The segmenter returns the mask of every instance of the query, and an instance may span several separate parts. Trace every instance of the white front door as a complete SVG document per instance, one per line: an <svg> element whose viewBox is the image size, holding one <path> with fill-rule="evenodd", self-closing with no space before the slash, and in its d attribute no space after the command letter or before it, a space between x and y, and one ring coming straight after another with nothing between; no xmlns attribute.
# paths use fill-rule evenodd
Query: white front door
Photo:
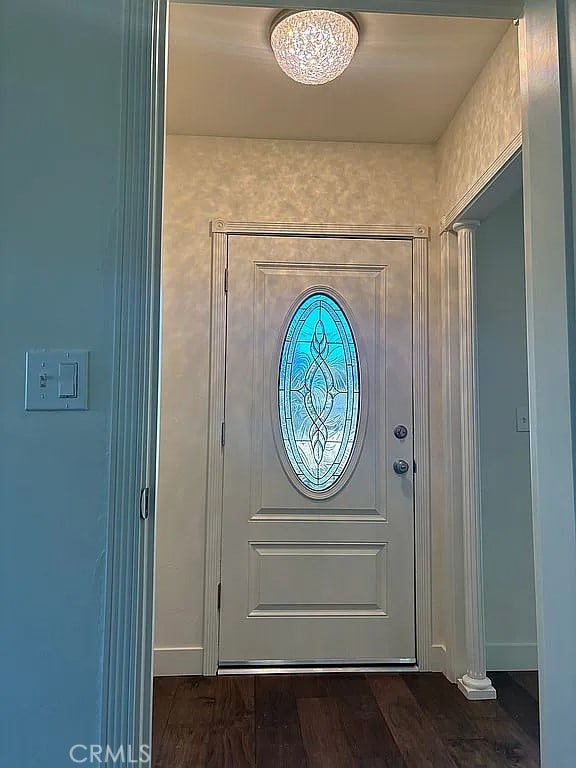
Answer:
<svg viewBox="0 0 576 768"><path fill-rule="evenodd" d="M219 665L410 663L415 661L412 332L412 241L239 235L229 237L227 343Z"/></svg>

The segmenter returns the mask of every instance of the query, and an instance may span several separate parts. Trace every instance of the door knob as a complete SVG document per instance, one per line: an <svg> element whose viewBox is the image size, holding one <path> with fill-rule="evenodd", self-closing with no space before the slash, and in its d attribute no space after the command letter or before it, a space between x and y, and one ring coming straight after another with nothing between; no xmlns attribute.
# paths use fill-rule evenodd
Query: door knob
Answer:
<svg viewBox="0 0 576 768"><path fill-rule="evenodd" d="M395 473L399 475L403 475L409 472L410 466L407 460L399 459L394 462L393 467Z"/></svg>
<svg viewBox="0 0 576 768"><path fill-rule="evenodd" d="M394 429L394 436L398 439L404 439L408 436L408 431L407 427L401 424L397 425Z"/></svg>

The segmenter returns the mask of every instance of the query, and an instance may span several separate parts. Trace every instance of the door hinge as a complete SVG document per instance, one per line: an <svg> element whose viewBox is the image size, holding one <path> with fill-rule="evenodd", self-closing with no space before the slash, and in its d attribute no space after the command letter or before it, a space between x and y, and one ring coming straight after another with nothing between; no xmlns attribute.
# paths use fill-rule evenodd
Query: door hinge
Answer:
<svg viewBox="0 0 576 768"><path fill-rule="evenodd" d="M218 584L217 593L217 608L219 612L221 608L221 583Z"/></svg>
<svg viewBox="0 0 576 768"><path fill-rule="evenodd" d="M221 425L221 446L224 447L225 445L225 422L222 422Z"/></svg>
<svg viewBox="0 0 576 768"><path fill-rule="evenodd" d="M144 520L148 519L150 512L150 487L143 487L140 492L140 500L139 504L140 518Z"/></svg>
<svg viewBox="0 0 576 768"><path fill-rule="evenodd" d="M417 465L415 460L413 460L413 473L416 474L417 470Z"/></svg>
<svg viewBox="0 0 576 768"><path fill-rule="evenodd" d="M226 266L224 273L224 292L227 293L228 293L228 269Z"/></svg>

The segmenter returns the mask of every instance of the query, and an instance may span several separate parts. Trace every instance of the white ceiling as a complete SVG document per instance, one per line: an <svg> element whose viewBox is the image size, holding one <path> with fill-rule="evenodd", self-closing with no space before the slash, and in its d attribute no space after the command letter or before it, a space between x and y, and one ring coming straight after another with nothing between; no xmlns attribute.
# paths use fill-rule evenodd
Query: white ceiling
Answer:
<svg viewBox="0 0 576 768"><path fill-rule="evenodd" d="M298 85L281 72L268 45L268 29L277 10L272 9L171 3L170 10L167 130L171 133L209 136L421 143L432 143L440 136L511 22L507 21L357 13L361 29L360 44L351 66L339 79L322 86Z"/></svg>

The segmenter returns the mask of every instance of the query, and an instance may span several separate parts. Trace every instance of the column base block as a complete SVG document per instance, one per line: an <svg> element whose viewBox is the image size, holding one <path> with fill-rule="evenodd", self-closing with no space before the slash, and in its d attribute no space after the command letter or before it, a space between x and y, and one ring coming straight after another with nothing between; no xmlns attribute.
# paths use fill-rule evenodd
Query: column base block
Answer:
<svg viewBox="0 0 576 768"><path fill-rule="evenodd" d="M469 678L466 674L463 677L458 679L458 688L468 700L493 700L497 698L496 690L492 685L489 678L479 679Z"/></svg>

